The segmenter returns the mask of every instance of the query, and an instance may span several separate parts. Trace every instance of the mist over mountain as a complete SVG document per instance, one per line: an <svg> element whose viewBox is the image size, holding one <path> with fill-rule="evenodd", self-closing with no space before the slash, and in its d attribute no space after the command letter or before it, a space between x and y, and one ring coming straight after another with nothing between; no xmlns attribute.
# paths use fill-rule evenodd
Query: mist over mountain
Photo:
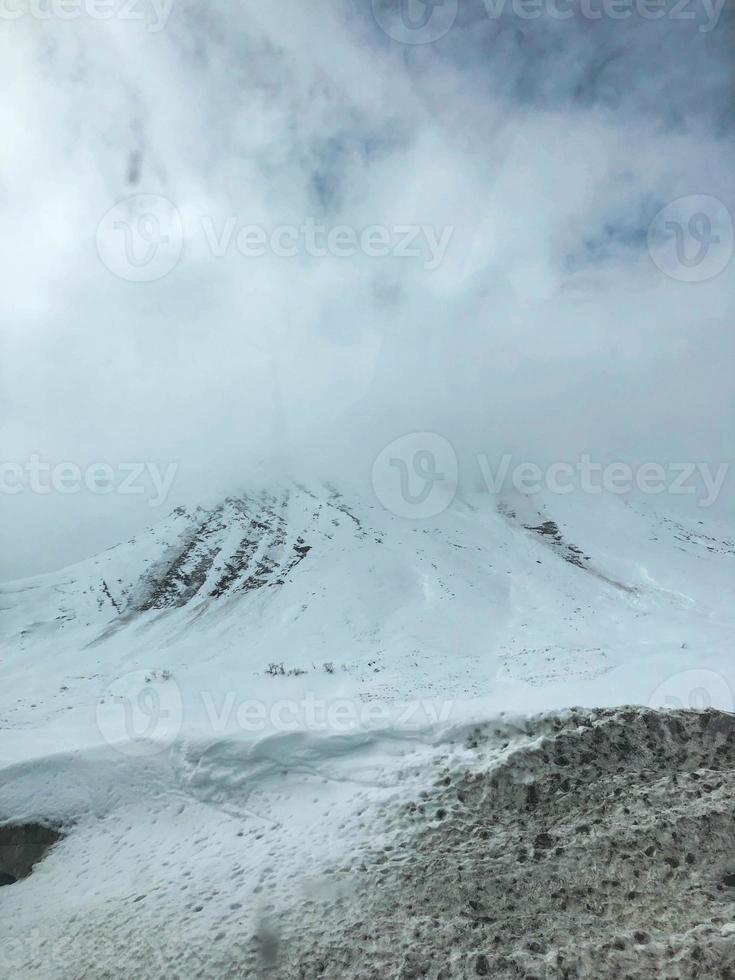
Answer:
<svg viewBox="0 0 735 980"><path fill-rule="evenodd" d="M693 18L647 18L632 4L629 17L595 16L595 4L558 4L575 16L526 18L511 3L450 2L434 11L432 43L412 43L423 5L337 2L206 5L180 0L170 5L141 4L134 19L16 17L1 33L4 143L2 157L4 316L1 373L3 458L24 466L34 454L51 464L175 464L176 476L166 494L4 493L2 577L9 580L78 561L160 519L177 503L213 502L261 472L264 480L301 472L354 479L371 495L370 470L382 448L409 432L434 432L449 440L462 463L463 480L477 483L477 454L547 465L587 454L604 462L721 462L730 458L735 435L731 267L697 282L665 274L652 259L649 228L664 206L702 194L733 210L733 9L694 3ZM136 266L121 269L125 245L118 204L136 234ZM146 282L139 277L149 236L165 262ZM144 214L152 196L173 206L148 227ZM733 498L729 479L714 506L724 515Z"/></svg>

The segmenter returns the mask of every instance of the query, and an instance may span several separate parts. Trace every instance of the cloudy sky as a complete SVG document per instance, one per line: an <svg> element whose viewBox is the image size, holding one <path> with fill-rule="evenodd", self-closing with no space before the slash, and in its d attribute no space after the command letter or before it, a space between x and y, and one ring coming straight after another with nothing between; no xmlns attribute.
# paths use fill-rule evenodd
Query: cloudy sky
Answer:
<svg viewBox="0 0 735 980"><path fill-rule="evenodd" d="M412 430L442 433L467 457L478 452L546 462L588 454L605 461L719 461L731 459L735 437L732 222L735 212L733 63L735 15L716 0L530 0L446 0L428 5L418 0L282 0L209 3L186 0L11 0L0 13L2 340L0 367L2 579L35 574L78 560L159 519L179 502L215 497L258 475L308 470L369 483L370 463L385 444ZM67 465L67 492L42 492L50 468ZM125 466L142 469L139 495L117 492ZM175 473L161 494L150 474ZM75 466L89 485L73 493Z"/></svg>

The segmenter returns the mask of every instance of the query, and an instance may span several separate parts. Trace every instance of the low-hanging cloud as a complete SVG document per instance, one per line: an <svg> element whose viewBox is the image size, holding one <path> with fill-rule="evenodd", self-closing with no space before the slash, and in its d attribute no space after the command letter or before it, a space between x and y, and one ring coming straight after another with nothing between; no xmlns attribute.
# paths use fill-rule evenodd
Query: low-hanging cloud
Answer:
<svg viewBox="0 0 735 980"><path fill-rule="evenodd" d="M82 468L138 462L177 470L167 505L224 494L264 465L271 474L307 467L322 474L367 479L372 461L386 443L410 431L439 431L463 453L506 454L545 463L590 452L601 459L725 461L733 447L732 265L728 265L727 221L735 211L733 187L732 10L721 9L716 21L667 17L588 17L577 3L561 4L573 17L521 17L513 4L456 3L451 26L419 44L410 35L434 10L418 0L210 5L178 0L171 4L137 8L145 17L95 16L88 3L77 18L41 17L21 4L0 35L3 81L0 256L5 274L1 379L3 461L68 461ZM84 557L154 519L148 496L22 493L2 495L6 524L2 576L29 574ZM690 235L679 269L665 265L656 221ZM686 209L704 196L716 204Z"/></svg>

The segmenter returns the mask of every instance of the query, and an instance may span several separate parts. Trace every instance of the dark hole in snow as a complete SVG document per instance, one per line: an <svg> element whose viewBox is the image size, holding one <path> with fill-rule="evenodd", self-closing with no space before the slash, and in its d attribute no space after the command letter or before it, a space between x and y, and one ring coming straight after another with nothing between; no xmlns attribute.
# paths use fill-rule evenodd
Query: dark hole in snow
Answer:
<svg viewBox="0 0 735 980"><path fill-rule="evenodd" d="M63 835L54 828L35 823L7 825L0 827L0 886L13 884L31 874L34 866L44 858L49 850L62 839Z"/></svg>
<svg viewBox="0 0 735 980"><path fill-rule="evenodd" d="M731 888L735 888L735 874L728 874L724 876L723 881L724 885Z"/></svg>

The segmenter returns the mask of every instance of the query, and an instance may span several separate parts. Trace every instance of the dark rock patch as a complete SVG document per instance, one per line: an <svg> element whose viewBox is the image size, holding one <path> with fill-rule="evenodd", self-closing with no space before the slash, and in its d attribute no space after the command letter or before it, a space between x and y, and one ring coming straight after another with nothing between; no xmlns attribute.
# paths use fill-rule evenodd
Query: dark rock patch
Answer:
<svg viewBox="0 0 735 980"><path fill-rule="evenodd" d="M0 885L9 885L28 877L32 873L34 866L41 861L52 847L65 836L57 829L37 823L25 823L23 824L11 824L0 827Z"/></svg>

